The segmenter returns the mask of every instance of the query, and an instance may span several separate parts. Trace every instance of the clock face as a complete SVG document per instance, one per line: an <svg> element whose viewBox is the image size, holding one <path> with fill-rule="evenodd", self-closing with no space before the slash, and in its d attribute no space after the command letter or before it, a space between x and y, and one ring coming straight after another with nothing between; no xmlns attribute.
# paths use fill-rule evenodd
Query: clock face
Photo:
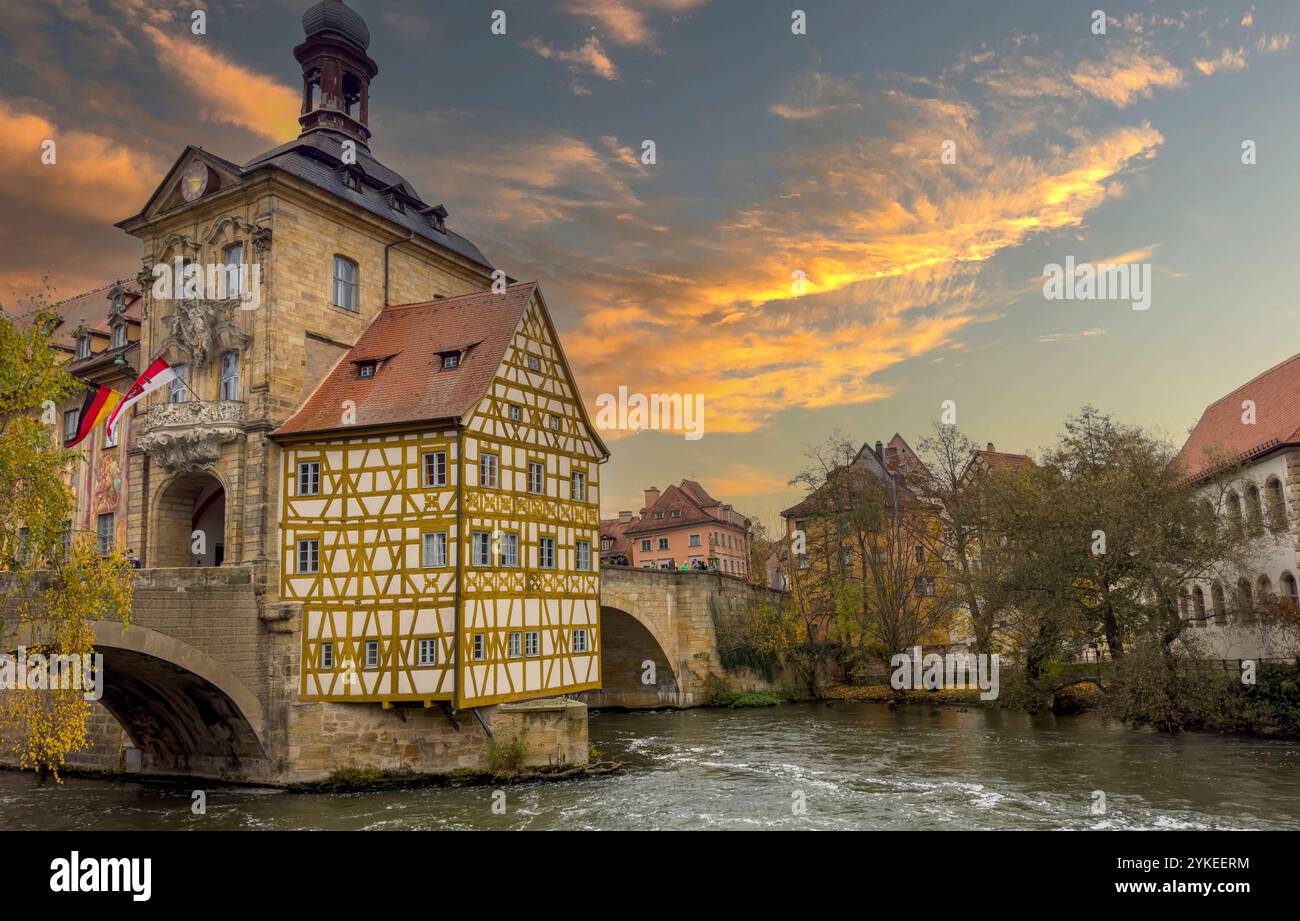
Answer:
<svg viewBox="0 0 1300 921"><path fill-rule="evenodd" d="M207 165L197 160L190 163L186 168L181 179L180 186L183 199L188 202L194 201L203 195L207 188L209 177L209 171Z"/></svg>

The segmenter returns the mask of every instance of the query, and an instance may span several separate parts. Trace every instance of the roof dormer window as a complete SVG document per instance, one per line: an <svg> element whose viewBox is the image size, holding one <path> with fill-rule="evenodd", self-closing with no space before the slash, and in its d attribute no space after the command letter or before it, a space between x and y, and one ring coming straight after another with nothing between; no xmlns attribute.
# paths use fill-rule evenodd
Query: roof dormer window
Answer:
<svg viewBox="0 0 1300 921"><path fill-rule="evenodd" d="M127 344L127 325L124 323L116 323L112 329L112 348L121 348Z"/></svg>
<svg viewBox="0 0 1300 921"><path fill-rule="evenodd" d="M441 368L443 371L454 370L460 365L460 352L441 353Z"/></svg>
<svg viewBox="0 0 1300 921"><path fill-rule="evenodd" d="M373 361L358 362L358 378L363 379L369 379L374 377L376 369L377 362Z"/></svg>
<svg viewBox="0 0 1300 921"><path fill-rule="evenodd" d="M76 338L76 349L75 356L77 360L83 359L89 357L91 353L91 342L89 334L82 334Z"/></svg>

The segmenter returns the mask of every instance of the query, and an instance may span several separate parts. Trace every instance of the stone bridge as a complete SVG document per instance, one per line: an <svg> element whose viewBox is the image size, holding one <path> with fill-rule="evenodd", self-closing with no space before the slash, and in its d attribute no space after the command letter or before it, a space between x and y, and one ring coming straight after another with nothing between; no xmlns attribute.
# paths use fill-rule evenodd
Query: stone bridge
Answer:
<svg viewBox="0 0 1300 921"><path fill-rule="evenodd" d="M766 680L746 671L724 673L718 658L712 608L719 605L741 610L766 601L779 605L783 596L779 591L754 587L739 578L715 572L673 571L606 566L601 569L602 690L586 692L583 697L592 708L612 707L639 708L697 706L706 703L706 679L711 674L723 675L735 691L768 688Z"/></svg>
<svg viewBox="0 0 1300 921"><path fill-rule="evenodd" d="M449 715L437 709L387 710L374 705L298 701L299 618L295 605L281 605L267 589L267 565L144 569L138 573L130 626L108 621L93 622L96 650L104 655L104 693L91 724L92 748L72 761L77 766L255 781L287 781L321 777L343 766L437 770L479 764L483 739L474 717ZM707 572L673 572L607 567L602 570L602 690L577 695L591 707L689 707L705 703L706 676L720 672L710 605L751 605L780 598L780 593L751 587L738 578ZM543 714L534 701L489 708L482 731L513 732L522 727L538 742L541 764L558 740L578 737L560 724L582 715L580 705L559 701ZM757 675L727 673L733 689L766 687ZM32 637L12 633L13 620L1 633L8 647L28 644Z"/></svg>

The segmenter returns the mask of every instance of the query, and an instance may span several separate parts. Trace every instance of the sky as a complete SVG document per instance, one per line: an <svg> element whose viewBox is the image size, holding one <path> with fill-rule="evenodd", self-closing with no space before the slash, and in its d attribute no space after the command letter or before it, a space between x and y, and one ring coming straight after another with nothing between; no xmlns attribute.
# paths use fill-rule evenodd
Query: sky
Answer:
<svg viewBox="0 0 1300 921"><path fill-rule="evenodd" d="M1206 405L1295 352L1300 158L1300 3L924 2L622 0L351 2L371 28L371 152L451 213L448 222L515 278L540 280L589 409L604 392L703 395L704 437L688 440L681 431L603 432L614 454L603 473L603 512L641 508L642 489L691 478L771 528L801 491L790 483L834 432L870 444L899 432L915 446L951 400L959 428L976 442L1015 452L1049 446L1067 416L1089 403L1180 443ZM188 142L240 163L296 135L301 71L292 55L306 1L180 3L175 0L5 0L0 34L0 303L13 304L46 280L64 298L138 271L140 244L111 225L137 212ZM1046 299L1044 268L1067 260L1150 266L1150 308L1136 311L1129 301ZM206 35L192 34L191 10L206 9ZM46 139L57 140L57 163L40 162ZM505 12L505 35L492 34L494 10Z"/></svg>

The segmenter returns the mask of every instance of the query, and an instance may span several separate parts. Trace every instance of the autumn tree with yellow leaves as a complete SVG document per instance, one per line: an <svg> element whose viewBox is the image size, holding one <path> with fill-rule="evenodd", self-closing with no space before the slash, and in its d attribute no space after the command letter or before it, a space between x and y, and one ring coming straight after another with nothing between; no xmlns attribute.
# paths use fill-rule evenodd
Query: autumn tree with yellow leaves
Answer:
<svg viewBox="0 0 1300 921"><path fill-rule="evenodd" d="M41 303L19 316L0 311L0 569L0 651L13 656L21 644L29 656L77 656L81 662L94 655L92 621L117 620L126 626L131 606L133 582L130 566L120 554L100 555L93 536L70 530L76 507L68 476L80 453L63 449L58 430L57 402L79 390L81 385L63 369L63 357L52 345L52 335L59 322L57 308ZM86 747L90 703L80 688L0 690L0 754L21 767L58 776L67 756Z"/></svg>

